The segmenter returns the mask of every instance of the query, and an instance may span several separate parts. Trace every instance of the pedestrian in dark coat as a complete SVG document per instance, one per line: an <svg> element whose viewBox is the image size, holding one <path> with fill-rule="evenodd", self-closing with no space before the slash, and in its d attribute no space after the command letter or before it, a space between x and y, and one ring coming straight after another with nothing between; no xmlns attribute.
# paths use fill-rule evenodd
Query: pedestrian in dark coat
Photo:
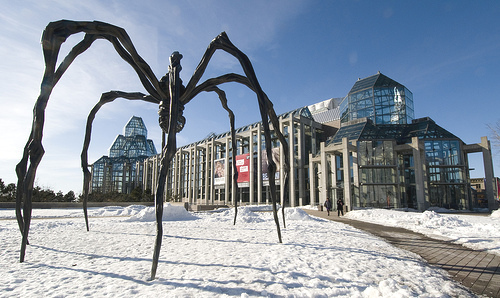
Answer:
<svg viewBox="0 0 500 298"><path fill-rule="evenodd" d="M332 203L329 198L326 198L326 200L324 204L324 208L325 207L327 211L327 212L328 217L332 208Z"/></svg>
<svg viewBox="0 0 500 298"><path fill-rule="evenodd" d="M337 201L337 204L338 216L340 216L340 214L344 215L343 210L344 204L343 200L339 198Z"/></svg>

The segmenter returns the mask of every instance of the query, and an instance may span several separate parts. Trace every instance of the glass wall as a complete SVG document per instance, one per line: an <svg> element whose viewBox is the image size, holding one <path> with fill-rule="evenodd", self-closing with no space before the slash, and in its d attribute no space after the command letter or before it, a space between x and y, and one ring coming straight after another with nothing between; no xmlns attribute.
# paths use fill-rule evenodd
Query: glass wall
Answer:
<svg viewBox="0 0 500 298"><path fill-rule="evenodd" d="M128 137L139 135L146 137L147 137L147 129L142 119L142 118L135 116L131 118L127 124L124 129L124 134L127 138Z"/></svg>
<svg viewBox="0 0 500 298"><path fill-rule="evenodd" d="M397 166L394 154L393 141L358 141L358 148L359 178L360 185L359 195L355 197L359 200L358 206L363 207L390 208L399 208L400 204L397 198L397 193L396 189L397 183L397 178L396 174Z"/></svg>
<svg viewBox="0 0 500 298"><path fill-rule="evenodd" d="M456 166L461 164L461 159L459 154L460 150L460 144L458 140L435 140L431 141L426 141L425 143L426 159L430 166Z"/></svg>
<svg viewBox="0 0 500 298"><path fill-rule="evenodd" d="M124 171L124 164L122 163L117 163L112 165L112 191L116 192L120 192L122 191L122 187Z"/></svg>
<svg viewBox="0 0 500 298"><path fill-rule="evenodd" d="M412 92L405 87L404 86L403 92L404 90L404 96L403 101L404 99L404 105L406 109L406 123L411 123L415 116L414 115L414 111L413 96Z"/></svg>
<svg viewBox="0 0 500 298"><path fill-rule="evenodd" d="M368 118L376 124L409 124L414 118L413 94L406 87L379 73L379 74L357 81L347 96L341 103L339 107L341 115L340 115L342 123L357 119Z"/></svg>
<svg viewBox="0 0 500 298"><path fill-rule="evenodd" d="M92 175L91 190L97 192L103 192L105 172L106 164L105 160L101 158L101 159L94 163L92 167Z"/></svg>
<svg viewBox="0 0 500 298"><path fill-rule="evenodd" d="M431 206L437 206L452 209L460 210L468 207L466 200L466 180L465 169L462 162L460 152L460 144L458 140L434 140L425 142L426 160L429 166L428 171L428 179L430 184L429 191L429 199Z"/></svg>
<svg viewBox="0 0 500 298"><path fill-rule="evenodd" d="M387 208L398 208L400 207L397 202L396 189L395 185L364 185L360 186L359 207Z"/></svg>
<svg viewBox="0 0 500 298"><path fill-rule="evenodd" d="M406 87L392 87L388 88L382 87L376 87L356 92L348 95L348 119L343 119L344 121L358 119L366 117L370 119L376 124L409 124L414 117L413 106L413 95Z"/></svg>
<svg viewBox="0 0 500 298"><path fill-rule="evenodd" d="M417 199L416 192L415 173L414 162L414 158L412 154L402 154L398 156L399 182L401 200L401 207L407 208L418 209Z"/></svg>
<svg viewBox="0 0 500 298"><path fill-rule="evenodd" d="M348 114L349 120L352 120L367 117L373 120L374 114L373 88L368 89L364 90L348 95L348 107L349 111Z"/></svg>
<svg viewBox="0 0 500 298"><path fill-rule="evenodd" d="M393 141L358 141L358 158L360 166L365 166L376 165L383 166L394 165L394 158Z"/></svg>
<svg viewBox="0 0 500 298"><path fill-rule="evenodd" d="M148 157L157 154L153 141L147 138L147 130L142 119L139 117L134 116L129 121L124 128L124 135L118 135L115 139L109 150L109 156L103 156L92 165L91 191L104 193L112 191L123 193L130 193L134 188L143 186L142 176L144 169L142 165L137 165Z"/></svg>
<svg viewBox="0 0 500 298"><path fill-rule="evenodd" d="M348 122L349 121L348 106L348 97L345 97L342 101L339 106L340 114L340 118L342 123Z"/></svg>
<svg viewBox="0 0 500 298"><path fill-rule="evenodd" d="M413 114L411 115L407 115L407 111L405 103L405 92L406 88L398 87L392 88L374 88L374 98L375 116L374 120L375 124L406 124L409 119L407 118L413 118Z"/></svg>

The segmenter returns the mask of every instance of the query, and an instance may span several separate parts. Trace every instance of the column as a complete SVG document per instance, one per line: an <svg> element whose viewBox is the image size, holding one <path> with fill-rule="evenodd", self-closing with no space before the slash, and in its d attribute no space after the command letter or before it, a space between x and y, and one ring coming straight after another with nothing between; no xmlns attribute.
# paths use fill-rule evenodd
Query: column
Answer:
<svg viewBox="0 0 500 298"><path fill-rule="evenodd" d="M159 155L155 155L153 159L152 174L152 192L155 198L156 196L157 191L157 187L158 175L157 177L159 167L158 163L158 159Z"/></svg>
<svg viewBox="0 0 500 298"><path fill-rule="evenodd" d="M213 174L214 168L214 161L216 158L216 145L213 139L211 141L211 151L210 162L209 167L210 165L210 171L211 175L209 177L209 181L210 202L212 205L215 204L215 193L216 191L214 185L214 172ZM220 204L220 202L217 203Z"/></svg>
<svg viewBox="0 0 500 298"><path fill-rule="evenodd" d="M229 137L226 137L225 142L225 189L225 193L224 204L227 205L228 205L229 201L230 189L230 184L229 165ZM232 203L234 204L234 200Z"/></svg>
<svg viewBox="0 0 500 298"><path fill-rule="evenodd" d="M279 152L280 158L279 166L280 172L279 178L280 186L279 184L280 190L280 203L283 207L285 204L285 199L284 195L285 191L284 192L285 188L284 182L285 184L284 177L284 161L285 161L283 149L283 145L280 140ZM279 130L283 135L284 133L284 124L281 117L279 119Z"/></svg>
<svg viewBox="0 0 500 298"><path fill-rule="evenodd" d="M415 177L416 191L418 210L423 211L427 209L426 202L425 191L424 178L426 174L424 170L424 165L425 155L424 157L425 150L421 150L419 141L418 137L413 137L411 145L413 153L414 163Z"/></svg>
<svg viewBox="0 0 500 298"><path fill-rule="evenodd" d="M193 157L193 155L192 148L189 148L188 155L188 162L187 181L187 186L186 184L187 190L187 195L189 203L194 204L195 204L192 194L192 180L191 182L192 177Z"/></svg>
<svg viewBox="0 0 500 298"><path fill-rule="evenodd" d="M310 188L309 193L310 191L310 202L311 206L315 206L316 204L316 199L315 192L316 188L315 177L316 173L315 172L315 168L313 160L312 153L309 153L309 166Z"/></svg>
<svg viewBox="0 0 500 298"><path fill-rule="evenodd" d="M174 170L174 190L173 192L174 194L179 196L182 202L182 195L180 189L180 183L181 179L180 175L181 161L182 157L181 156L181 152L178 150L176 153L175 158Z"/></svg>
<svg viewBox="0 0 500 298"><path fill-rule="evenodd" d="M204 185L204 189L205 189L204 193L205 205L209 205L210 196L210 192L209 175L208 177L209 172L211 172L209 167L211 164L211 160L212 156L210 153L210 148L208 140L205 144L205 165L204 169L205 171L204 176L205 180Z"/></svg>
<svg viewBox="0 0 500 298"><path fill-rule="evenodd" d="M495 207L495 203L494 192L495 186L493 166L491 152L491 145L486 136L482 136L481 139L481 144L482 150L483 160L485 175L485 186L486 196L488 203L488 208L491 212Z"/></svg>
<svg viewBox="0 0 500 298"><path fill-rule="evenodd" d="M330 194L331 196L332 202L336 202L338 198L337 195L337 161L335 153L330 155L331 163L331 185L332 193Z"/></svg>
<svg viewBox="0 0 500 298"><path fill-rule="evenodd" d="M294 116L290 115L289 122L289 150L290 166L289 181L290 197L289 195L290 201L290 206L294 206L295 199L296 195L295 186L295 166L296 166L294 149L295 145L295 133L293 117Z"/></svg>
<svg viewBox="0 0 500 298"><path fill-rule="evenodd" d="M328 195L327 189L328 185L328 166L327 168L328 163L327 161L324 142L320 142L320 168L321 172L320 176L321 178L319 182L320 196L319 200L321 204L324 204Z"/></svg>
<svg viewBox="0 0 500 298"><path fill-rule="evenodd" d="M359 166L358 159L357 148L353 146L348 146L351 147L349 150L351 152L352 158L352 166L350 166L352 170L352 178L353 182L352 190L357 189L357 191L351 191L351 207L356 206L353 201L355 200L359 203L359 192L360 194L359 187L360 189L359 182ZM353 209L349 209L347 210L351 210Z"/></svg>
<svg viewBox="0 0 500 298"><path fill-rule="evenodd" d="M261 151L262 145L262 136L261 125L260 122L257 126L257 178L256 176L257 182L257 203L258 205L262 204L263 200L262 195L262 160Z"/></svg>
<svg viewBox="0 0 500 298"><path fill-rule="evenodd" d="M192 188L193 190L193 200L195 204L200 204L199 198L198 193L199 195L198 180L199 159L199 154L197 145L194 145L193 168Z"/></svg>
<svg viewBox="0 0 500 298"><path fill-rule="evenodd" d="M350 176L350 169L349 146L349 142L347 138L343 138L342 141L343 166L344 176L343 174L344 186L344 203L347 208L347 210L351 210L352 209L351 198L352 194L351 187L352 186Z"/></svg>
<svg viewBox="0 0 500 298"><path fill-rule="evenodd" d="M254 166L254 148L253 137L255 132L253 129L250 132L249 147L249 152L250 158L249 163L249 200L251 206L255 203L255 189L254 185L255 181Z"/></svg>
<svg viewBox="0 0 500 298"><path fill-rule="evenodd" d="M298 142L298 180L299 196L298 200L299 205L302 205L302 201L304 197L305 189L304 165L305 153L305 138L304 123L300 122L299 130L298 137L299 135ZM296 200L291 201L291 207L295 207L297 204Z"/></svg>

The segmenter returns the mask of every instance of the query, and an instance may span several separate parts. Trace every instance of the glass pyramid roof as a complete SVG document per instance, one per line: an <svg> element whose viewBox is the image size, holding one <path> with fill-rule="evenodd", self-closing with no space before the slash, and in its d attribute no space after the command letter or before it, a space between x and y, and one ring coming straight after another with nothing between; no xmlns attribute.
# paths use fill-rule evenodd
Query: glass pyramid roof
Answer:
<svg viewBox="0 0 500 298"><path fill-rule="evenodd" d="M399 144L411 143L412 137L417 137L420 139L459 139L459 138L438 125L430 118L415 119L411 124L390 124L374 125L372 121L368 119L365 121L354 124L341 127L337 133L334 136L327 140L326 145L342 142L342 138L348 138L348 140L395 140Z"/></svg>
<svg viewBox="0 0 500 298"><path fill-rule="evenodd" d="M404 87L403 85L384 75L379 72L380 73L378 73L374 75L363 79L359 79L353 86L350 91L349 94L360 91L365 89L377 87L391 87L389 88L398 87Z"/></svg>
<svg viewBox="0 0 500 298"><path fill-rule="evenodd" d="M124 128L124 135L118 135L109 150L109 155L111 158L122 157L135 158L143 156L150 156L158 154L152 140L147 139L147 129L141 117L133 116L128 122Z"/></svg>

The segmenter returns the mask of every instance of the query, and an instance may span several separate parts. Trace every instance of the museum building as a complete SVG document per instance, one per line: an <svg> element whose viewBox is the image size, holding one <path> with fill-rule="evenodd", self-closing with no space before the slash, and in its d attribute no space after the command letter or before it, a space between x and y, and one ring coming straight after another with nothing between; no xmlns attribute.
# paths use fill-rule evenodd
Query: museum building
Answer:
<svg viewBox="0 0 500 298"><path fill-rule="evenodd" d="M91 183L90 188L91 192L108 193L112 192L125 193L131 193L132 190L143 185L143 161L147 158L158 154L152 140L147 139L147 129L141 117L133 116L127 123L124 128L123 133L116 137L109 150L109 156L103 156L91 165Z"/></svg>
<svg viewBox="0 0 500 298"><path fill-rule="evenodd" d="M405 86L380 73L356 81L346 97L334 98L278 115L280 128L286 138L290 156L289 193L285 206L322 205L327 197L335 201L339 198L344 200L347 210L366 207L387 208L412 208L422 211L432 207L440 207L458 210L471 210L478 205L472 193L469 172L468 155L472 153L482 153L485 172L485 194L489 210L495 209L496 185L494 181L490 142L486 137L481 137L479 143L467 144L429 118L414 119L413 94ZM215 205L252 204L270 204L269 182L267 174L267 158L261 121L240 128L236 130L237 151L232 153L230 132L211 135L200 141L178 148L169 170L165 192L167 200L181 201L189 204L193 210L201 210ZM161 155L153 155L137 162L136 168L144 189L151 189L155 193ZM283 144L273 135L273 158L277 165L283 166ZM278 168L276 175L277 192L283 204L284 182ZM232 165L235 161L238 172L238 184L232 184Z"/></svg>

